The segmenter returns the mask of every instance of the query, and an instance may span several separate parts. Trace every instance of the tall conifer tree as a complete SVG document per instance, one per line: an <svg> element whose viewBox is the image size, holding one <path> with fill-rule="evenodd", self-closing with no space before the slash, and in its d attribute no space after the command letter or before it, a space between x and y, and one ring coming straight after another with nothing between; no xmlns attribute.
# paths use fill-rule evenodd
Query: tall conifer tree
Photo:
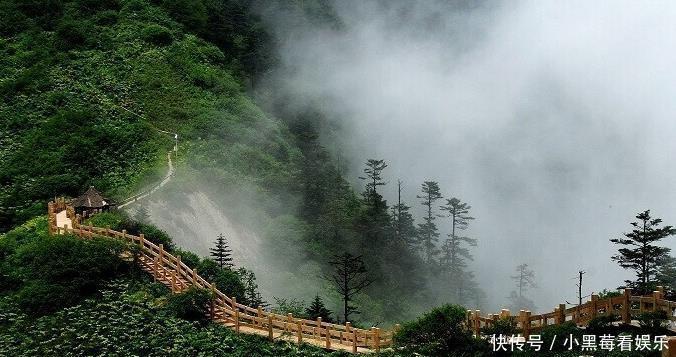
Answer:
<svg viewBox="0 0 676 357"><path fill-rule="evenodd" d="M213 260L217 263L220 268L225 268L230 269L233 267L231 254L232 252L229 248L227 241L223 234L221 232L216 239L214 248L210 248L210 254Z"/></svg>

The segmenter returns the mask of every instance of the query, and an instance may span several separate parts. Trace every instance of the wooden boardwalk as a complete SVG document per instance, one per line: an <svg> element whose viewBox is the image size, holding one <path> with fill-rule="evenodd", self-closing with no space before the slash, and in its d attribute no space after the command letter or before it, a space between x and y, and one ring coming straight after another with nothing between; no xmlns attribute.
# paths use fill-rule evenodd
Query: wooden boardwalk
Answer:
<svg viewBox="0 0 676 357"><path fill-rule="evenodd" d="M179 256L175 256L165 251L162 244L157 245L145 239L143 233L138 236L105 228L82 225L79 218L63 198L48 204L49 234L73 234L83 238L107 237L121 240L137 246L137 260L143 270L152 275L154 279L169 287L174 294L193 286L211 291L213 296L209 312L211 319L233 329L238 333L257 334L272 340L283 340L310 344L330 350L340 350L354 353L377 352L392 345L394 331L382 331L378 328L365 329L353 328L349 322L343 325L322 322L321 318L313 320L295 318L291 314L283 315L265 311L260 307L251 307L238 303L235 297L228 297L199 275L196 270L185 265ZM482 330L493 325L502 318L514 318L521 335L527 337L540 331L545 327L572 321L579 326L584 326L593 318L606 315L619 315L624 323L632 323L632 315L647 311L663 310L667 312L672 329L676 316L676 302L664 299L664 290L660 289L648 296L632 295L628 288L623 295L601 299L596 295L592 295L590 300L579 306L567 307L563 303L551 312L534 315L529 311L521 310L517 316L511 316L509 310L503 309L500 313L484 316L477 310L468 310L465 325L478 336L482 336ZM676 357L676 339L669 338L669 351L662 355Z"/></svg>
<svg viewBox="0 0 676 357"><path fill-rule="evenodd" d="M310 344L330 350L340 350L355 353L378 351L392 344L393 331L382 331L378 328L365 329L355 328L348 322L343 325L323 322L320 318L313 320L295 318L291 314L281 315L266 311L259 307L251 307L238 303L235 297L228 297L217 289L216 285L205 280L194 270L183 263L180 256L175 256L164 250L163 244L157 245L144 238L143 233L138 236L129 234L125 231L120 232L105 228L84 225L80 224L80 217L74 214L74 209L62 199L48 204L49 234L73 234L85 239L95 237L107 237L124 241L137 246L137 261L143 270L152 275L154 279L169 287L173 293L179 293L193 286L211 291L212 299L209 311L211 319L233 329L239 333L257 334L273 340L283 340Z"/></svg>

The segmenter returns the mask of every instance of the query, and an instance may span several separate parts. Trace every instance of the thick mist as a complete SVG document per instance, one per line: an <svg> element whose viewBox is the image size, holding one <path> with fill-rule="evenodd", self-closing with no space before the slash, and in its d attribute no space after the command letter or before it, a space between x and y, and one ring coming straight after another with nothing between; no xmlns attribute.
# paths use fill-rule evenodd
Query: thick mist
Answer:
<svg viewBox="0 0 676 357"><path fill-rule="evenodd" d="M325 143L342 162L349 162L349 176L356 178L367 158L383 158L390 164L384 173L389 181L386 197L392 203L397 178L404 180L404 197L409 205L420 208L417 198L422 180L438 180L445 198L458 197L472 205L474 220L468 234L480 240L472 266L492 308L506 307L515 265L526 262L535 269L539 286L530 293L540 310L550 310L556 303L575 300L577 270L586 269L583 294L616 287L632 276L609 259L616 249L608 240L624 233L638 211L649 209L668 224L676 224L676 172L671 159L675 150L676 78L672 67L675 62L676 5L668 2L510 2L471 6L429 1L384 2L336 1L337 22L331 24L298 16L280 16L279 9L267 9L262 12L277 36L282 62L274 80L301 109L306 105L320 108L328 119ZM449 227L441 223L442 240Z"/></svg>

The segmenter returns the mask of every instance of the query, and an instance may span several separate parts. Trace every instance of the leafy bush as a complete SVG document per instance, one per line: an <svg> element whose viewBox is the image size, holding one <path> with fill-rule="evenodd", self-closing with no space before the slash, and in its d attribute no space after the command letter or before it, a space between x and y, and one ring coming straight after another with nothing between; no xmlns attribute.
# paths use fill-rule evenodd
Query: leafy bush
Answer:
<svg viewBox="0 0 676 357"><path fill-rule="evenodd" d="M636 318L638 321L640 327L648 333L655 334L664 334L666 325L668 321L668 316L666 312L661 310L654 311L644 312L637 315Z"/></svg>
<svg viewBox="0 0 676 357"><path fill-rule="evenodd" d="M273 309L273 312L284 315L291 313L293 316L301 318L307 318L306 311L307 307L304 301L296 299L291 299L274 297L276 305Z"/></svg>
<svg viewBox="0 0 676 357"><path fill-rule="evenodd" d="M72 19L64 19L57 25L56 34L57 44L60 48L68 50L69 49L75 49L84 46L87 42L91 35L90 33L93 29L90 23L86 21L80 21Z"/></svg>
<svg viewBox="0 0 676 357"><path fill-rule="evenodd" d="M241 302L245 301L246 294L245 287L239 275L235 272L229 269L222 269L213 261L209 259L203 259L197 267L198 273L205 279L215 284L220 291L227 296L234 297Z"/></svg>
<svg viewBox="0 0 676 357"><path fill-rule="evenodd" d="M195 321L201 323L205 323L208 321L209 305L212 298L209 291L191 286L186 290L178 294L171 295L168 300L168 307L177 317L191 321Z"/></svg>
<svg viewBox="0 0 676 357"><path fill-rule="evenodd" d="M25 315L10 298L0 298L0 356L158 356L259 356L263 357L296 356L303 357L332 356L347 356L343 353L330 353L306 344L300 346L282 341L272 343L260 336L236 333L227 327L216 324L199 325L176 317L152 295L144 293L149 287L124 278L105 285L96 299L88 299L73 307L59 311L52 315L34 318Z"/></svg>
<svg viewBox="0 0 676 357"><path fill-rule="evenodd" d="M608 334L612 334L616 332L617 328L612 324L615 322L620 320L620 316L613 314L610 315L598 316L590 320L587 326L585 333L589 333L599 335Z"/></svg>
<svg viewBox="0 0 676 357"><path fill-rule="evenodd" d="M172 17L185 26L188 30L198 32L202 31L205 27L208 20L208 16L206 8L204 4L201 0L164 0L161 5L166 8Z"/></svg>
<svg viewBox="0 0 676 357"><path fill-rule="evenodd" d="M576 323L569 321L562 324L556 325L551 325L543 328L540 334L543 341L543 346L552 346L552 351L567 351L568 347L564 344L564 340L572 336L581 342L582 340L583 331L574 324Z"/></svg>
<svg viewBox="0 0 676 357"><path fill-rule="evenodd" d="M464 324L466 317L466 309L457 305L445 305L432 310L416 320L404 324L394 337L395 345L407 353L418 353L424 355L445 356L455 354L471 354L486 350L487 346L483 341L474 338Z"/></svg>
<svg viewBox="0 0 676 357"><path fill-rule="evenodd" d="M101 238L85 240L70 236L59 236L57 237L40 237L20 247L7 259L8 263L3 265L4 273L20 282L16 294L18 304L28 313L34 315L43 315L74 304L95 291L106 280L117 276L129 270L129 264L121 259L120 255L125 249L125 245L117 241Z"/></svg>
<svg viewBox="0 0 676 357"><path fill-rule="evenodd" d="M156 24L152 24L147 26L143 29L142 36L144 40L148 42L159 46L163 46L171 44L173 40L171 33L168 29L162 26Z"/></svg>

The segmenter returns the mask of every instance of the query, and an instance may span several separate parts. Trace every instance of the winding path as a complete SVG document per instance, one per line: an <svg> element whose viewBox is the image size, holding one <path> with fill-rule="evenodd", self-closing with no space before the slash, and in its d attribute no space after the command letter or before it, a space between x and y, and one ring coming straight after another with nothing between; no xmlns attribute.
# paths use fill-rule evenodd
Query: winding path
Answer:
<svg viewBox="0 0 676 357"><path fill-rule="evenodd" d="M130 197L121 202L117 207L121 209L131 204L152 194L170 182L175 173L175 169L173 165L171 156L172 152L167 152L167 159L168 169L166 174L162 180L149 189L145 191Z"/></svg>

